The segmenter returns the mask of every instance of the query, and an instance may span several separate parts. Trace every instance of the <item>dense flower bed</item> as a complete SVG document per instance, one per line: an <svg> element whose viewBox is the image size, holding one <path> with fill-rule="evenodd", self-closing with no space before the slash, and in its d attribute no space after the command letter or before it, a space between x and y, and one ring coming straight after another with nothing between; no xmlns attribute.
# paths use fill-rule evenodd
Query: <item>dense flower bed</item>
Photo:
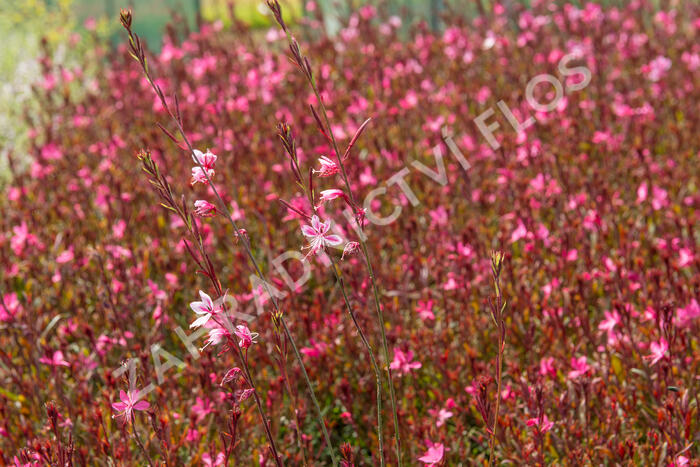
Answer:
<svg viewBox="0 0 700 467"><path fill-rule="evenodd" d="M332 143L320 130L319 104L281 29L273 28L263 37L236 23L230 30L210 23L180 42L171 34L158 55L146 54L153 81L164 93L167 109L124 46L91 59L105 64L95 81L82 83L80 72L46 67L36 92L44 104L41 121L32 121L31 167L16 170L0 201L0 297L0 457L4 462L94 465L174 465L273 464L269 436L286 465L321 465L332 462L302 373L268 296L273 292L305 365L337 457L361 465L379 465L375 381L370 358L346 309L351 308L382 369L384 459L397 465L392 409L385 369L392 369L404 465L484 465L494 438L494 460L523 464L697 465L700 424L698 402L700 290L699 129L700 9L689 1L677 10L657 11L636 0L623 8L556 6L544 1L532 9L494 7L485 17L467 21L454 12L439 35L420 25L410 29L366 6L351 16L337 37L326 37L314 19L289 27L307 57L342 153L370 116L343 163L354 197L347 189ZM378 289L390 357L386 360L369 276L354 218L361 220ZM213 333L223 293L247 316L237 316L231 340ZM167 110L177 114L202 166L195 163ZM215 185L241 234L227 221L210 185ZM256 279L246 240L270 287ZM503 373L497 393L500 332L503 336ZM530 94L529 81L543 74L551 75ZM172 205L153 189L172 189ZM199 326L210 334L188 338ZM269 417L269 434L257 411ZM306 199L310 182L317 197Z"/></svg>

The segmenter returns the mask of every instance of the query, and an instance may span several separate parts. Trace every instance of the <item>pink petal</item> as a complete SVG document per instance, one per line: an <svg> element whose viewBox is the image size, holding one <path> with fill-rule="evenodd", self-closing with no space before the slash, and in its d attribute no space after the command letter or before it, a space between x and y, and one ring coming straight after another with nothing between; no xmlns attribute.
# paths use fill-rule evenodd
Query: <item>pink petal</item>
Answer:
<svg viewBox="0 0 700 467"><path fill-rule="evenodd" d="M118 411L123 411L128 406L124 403L120 402L117 402L112 404L113 409L117 410Z"/></svg>
<svg viewBox="0 0 700 467"><path fill-rule="evenodd" d="M317 235L318 233L315 229L310 226L304 224L301 228L303 234L308 237L313 237Z"/></svg>
<svg viewBox="0 0 700 467"><path fill-rule="evenodd" d="M141 400L133 405L133 408L137 410L145 410L149 408L150 407L150 403L144 400Z"/></svg>
<svg viewBox="0 0 700 467"><path fill-rule="evenodd" d="M212 300L210 296L204 292L200 290L199 294L205 306L209 307L209 309L213 309L213 304Z"/></svg>
<svg viewBox="0 0 700 467"><path fill-rule="evenodd" d="M328 235L326 236L325 237L326 243L330 244L330 245L334 246L338 245L342 243L342 238L336 235Z"/></svg>

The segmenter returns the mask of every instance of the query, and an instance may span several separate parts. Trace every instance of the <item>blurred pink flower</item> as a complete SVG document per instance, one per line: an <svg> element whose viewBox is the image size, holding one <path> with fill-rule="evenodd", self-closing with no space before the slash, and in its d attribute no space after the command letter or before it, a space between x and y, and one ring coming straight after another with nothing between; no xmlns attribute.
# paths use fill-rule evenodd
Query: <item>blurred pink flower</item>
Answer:
<svg viewBox="0 0 700 467"><path fill-rule="evenodd" d="M190 409L190 413L194 415L195 421L197 423L201 422L208 414L214 412L214 406L211 400L207 398L196 397L195 404L192 405Z"/></svg>
<svg viewBox="0 0 700 467"><path fill-rule="evenodd" d="M432 310L433 306L433 300L421 301L419 300L415 310L419 317L423 320L434 320L435 318L434 314Z"/></svg>
<svg viewBox="0 0 700 467"><path fill-rule="evenodd" d="M676 315L674 319L674 324L681 327L685 327L691 324L692 321L700 317L700 305L696 299L694 299L684 308L678 308L676 311Z"/></svg>
<svg viewBox="0 0 700 467"><path fill-rule="evenodd" d="M202 457L203 467L215 467L224 465L225 461L225 456L223 452L219 452L216 456L216 458L212 458L209 453L204 453Z"/></svg>
<svg viewBox="0 0 700 467"><path fill-rule="evenodd" d="M58 350L53 353L51 358L47 357L41 357L39 360L40 362L48 365L57 366L63 366L68 367L71 365L64 358L62 351Z"/></svg>
<svg viewBox="0 0 700 467"><path fill-rule="evenodd" d="M577 379L585 374L591 369L587 363L587 359L586 355L578 358L571 357L571 365L573 370L568 373L569 379Z"/></svg>
<svg viewBox="0 0 700 467"><path fill-rule="evenodd" d="M405 353L399 349L395 349L395 355L390 367L393 370L397 370L398 375L406 374L415 369L421 368L422 364L416 361L412 361L414 355L413 351L409 350Z"/></svg>
<svg viewBox="0 0 700 467"><path fill-rule="evenodd" d="M313 358L317 358L321 356L327 349L328 345L322 342L318 342L311 338L310 341L311 346L302 348L300 350L301 353L309 357Z"/></svg>
<svg viewBox="0 0 700 467"><path fill-rule="evenodd" d="M682 268L692 264L693 260L694 260L694 256L691 250L687 248L681 248L679 251L678 267Z"/></svg>
<svg viewBox="0 0 700 467"><path fill-rule="evenodd" d="M521 220L518 220L518 225L511 235L510 242L513 243L527 236L527 230L524 224Z"/></svg>
<svg viewBox="0 0 700 467"><path fill-rule="evenodd" d="M549 375L550 376L556 376L556 370L554 364L554 357L546 357L541 359L540 364L540 369L539 371L540 375L545 376Z"/></svg>
<svg viewBox="0 0 700 467"><path fill-rule="evenodd" d="M439 443L434 444L430 443L427 451L423 455L422 457L418 458L419 461L425 464L429 467L434 466L442 461L444 454L445 449L443 444Z"/></svg>
<svg viewBox="0 0 700 467"><path fill-rule="evenodd" d="M668 350L668 344L666 340L662 337L658 342L650 342L650 348L651 354L642 358L650 360L650 365L652 366L654 365L665 356L665 354Z"/></svg>
<svg viewBox="0 0 700 467"><path fill-rule="evenodd" d="M74 258L74 254L71 247L69 249L64 251L56 257L56 262L59 264L63 264L72 261Z"/></svg>
<svg viewBox="0 0 700 467"><path fill-rule="evenodd" d="M647 76L648 80L655 82L660 80L666 73L670 69L672 64L671 60L666 57L662 56L658 56L653 60L649 63L643 66L642 70Z"/></svg>
<svg viewBox="0 0 700 467"><path fill-rule="evenodd" d="M440 427L450 418L455 414L451 411L450 411L445 408L441 408L439 409L429 409L428 412L435 420L436 427Z"/></svg>
<svg viewBox="0 0 700 467"><path fill-rule="evenodd" d="M546 415L543 415L541 422L539 418L532 418L527 420L526 424L530 427L535 426L541 432L547 432L553 427L554 423L549 420Z"/></svg>

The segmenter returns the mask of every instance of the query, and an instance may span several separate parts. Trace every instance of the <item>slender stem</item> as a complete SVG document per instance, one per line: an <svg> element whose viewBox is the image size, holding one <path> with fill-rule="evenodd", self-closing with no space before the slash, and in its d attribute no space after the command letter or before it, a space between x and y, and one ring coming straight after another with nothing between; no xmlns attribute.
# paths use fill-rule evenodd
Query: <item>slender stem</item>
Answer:
<svg viewBox="0 0 700 467"><path fill-rule="evenodd" d="M147 461L150 467L154 467L152 461L141 440L136 427L135 416L134 412L132 410L131 414L132 430L133 428L134 437L143 454Z"/></svg>
<svg viewBox="0 0 700 467"><path fill-rule="evenodd" d="M497 435L498 419L501 396L502 370L503 355L505 344L505 323L503 317L504 304L500 284L500 278L503 256L500 252L492 254L492 270L496 295L496 303L490 302L492 309L492 316L495 322L498 333L497 377L497 387L494 419L492 432L489 444L489 467L493 465L494 451Z"/></svg>
<svg viewBox="0 0 700 467"><path fill-rule="evenodd" d="M494 420L491 439L490 438L490 443L489 466L493 466L493 460L496 436L497 436L498 418L500 401L501 397L501 386L502 350L502 346L499 342L498 362L497 375L497 388Z"/></svg>
<svg viewBox="0 0 700 467"><path fill-rule="evenodd" d="M286 335L293 347L296 359L301 368L304 379L311 398L334 466L338 464L323 417L322 413L299 351L284 318L281 313L276 299L270 291L267 283L255 258L252 253L247 237L241 234L240 230L233 219L229 209L211 180L208 173L194 153L194 149L186 135L178 117L173 114L159 87L155 85L145 64L145 58L137 57L146 77L166 110L172 121L176 124L178 131L186 145L190 154L197 165L203 172L219 204L229 223L233 228L238 238L242 240L246 253L272 301L274 307L278 314ZM260 414L264 422L265 416L262 410ZM134 34L127 28L130 37ZM275 444L271 437L270 443Z"/></svg>
<svg viewBox="0 0 700 467"><path fill-rule="evenodd" d="M377 418L377 424L378 444L380 456L380 465L383 467L385 464L383 432L382 392L381 373L371 346L368 341L365 334L356 318L349 301L346 290L344 281L340 275L336 260L332 255L328 254L331 262L331 267L342 294L347 311L368 353L375 376L376 382ZM311 187L307 187L302 180L301 186L308 199L314 214L318 215L317 208L314 203Z"/></svg>
<svg viewBox="0 0 700 467"><path fill-rule="evenodd" d="M390 360L387 340L386 338L384 317L379 298L377 283L372 267L368 249L365 241L362 235L358 235L361 247L367 268L371 283L377 316L381 333L381 338L389 385L394 427L394 436L396 443L396 453L398 466L402 466L401 455L401 448L400 435L396 402L395 392L391 370L388 364ZM334 152L335 152L344 182L352 205L357 206L352 190L333 131L328 118L326 108L318 90L315 80L312 75L308 80L317 99L324 121L332 142ZM355 215L355 221L358 229L361 233L363 229L360 221Z"/></svg>
<svg viewBox="0 0 700 467"><path fill-rule="evenodd" d="M385 466L383 440L382 401L382 393L381 372L378 366L372 349L352 309L345 289L344 282L337 270L335 259L331 255L327 255L331 258L332 267L334 274L342 293L347 310L355 326L362 341L368 352L375 376L377 389L376 393L377 405L377 425L378 441L380 457L380 465Z"/></svg>

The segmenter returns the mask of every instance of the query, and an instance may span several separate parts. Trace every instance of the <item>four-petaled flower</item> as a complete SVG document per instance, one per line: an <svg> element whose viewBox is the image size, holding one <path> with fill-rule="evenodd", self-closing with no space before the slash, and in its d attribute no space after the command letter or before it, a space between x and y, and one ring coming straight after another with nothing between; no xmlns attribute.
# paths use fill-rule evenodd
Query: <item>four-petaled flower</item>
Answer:
<svg viewBox="0 0 700 467"><path fill-rule="evenodd" d="M391 370L396 370L399 375L408 373L414 369L418 369L422 367L422 363L416 361L412 361L414 355L413 351L409 350L404 353L401 349L396 349L394 359L390 365Z"/></svg>
<svg viewBox="0 0 700 467"><path fill-rule="evenodd" d="M589 365L587 364L587 360L586 355L578 358L571 358L571 365L573 370L568 373L568 377L573 380L578 378L586 374L590 369Z"/></svg>
<svg viewBox="0 0 700 467"><path fill-rule="evenodd" d="M64 358L62 351L58 350L53 353L51 358L47 357L42 357L38 360L42 363L54 366L64 366L68 367L71 365Z"/></svg>
<svg viewBox="0 0 700 467"><path fill-rule="evenodd" d="M116 416L123 416L127 419L130 419L133 410L137 410L141 411L146 410L151 406L148 401L138 399L138 393L134 391L126 392L122 390L120 392L120 398L121 402L117 402L112 404L113 409L119 412Z"/></svg>
<svg viewBox="0 0 700 467"><path fill-rule="evenodd" d="M440 427L450 418L455 414L451 411L444 408L439 409L429 409L428 411L431 416L436 419L435 423L436 427Z"/></svg>
<svg viewBox="0 0 700 467"><path fill-rule="evenodd" d="M535 426L540 433L547 432L553 427L554 423L548 419L546 415L543 415L542 419L538 418L532 418L527 420L526 425L530 427Z"/></svg>
<svg viewBox="0 0 700 467"><path fill-rule="evenodd" d="M201 301L189 303L191 308L199 317L190 325L190 328L196 328L206 324L212 316L220 311L220 308L215 307L213 302L210 296L201 290L200 293Z"/></svg>
<svg viewBox="0 0 700 467"><path fill-rule="evenodd" d="M314 173L318 173L320 177L326 177L331 176L339 172L339 168L338 168L337 164L327 157L322 155L319 159L321 166L320 170L313 170Z"/></svg>
<svg viewBox="0 0 700 467"><path fill-rule="evenodd" d="M651 342L650 346L651 354L643 357L643 358L651 360L650 365L654 365L665 356L665 354L668 349L668 344L666 340L662 337L658 342Z"/></svg>
<svg viewBox="0 0 700 467"><path fill-rule="evenodd" d="M316 254L326 246L336 246L343 242L342 240L338 235L328 234L331 224L330 220L324 223L319 220L318 216L314 215L311 220L311 225L303 225L301 228L303 235L309 238L309 245L303 248L307 248L310 250L304 258L305 260L308 256Z"/></svg>
<svg viewBox="0 0 700 467"><path fill-rule="evenodd" d="M198 161L201 166L192 167L192 177L191 184L193 185L199 182L204 184L208 184L207 175L210 179L215 175L214 167L217 157L217 156L209 151L209 150L205 153L195 149L192 157L196 164Z"/></svg>

